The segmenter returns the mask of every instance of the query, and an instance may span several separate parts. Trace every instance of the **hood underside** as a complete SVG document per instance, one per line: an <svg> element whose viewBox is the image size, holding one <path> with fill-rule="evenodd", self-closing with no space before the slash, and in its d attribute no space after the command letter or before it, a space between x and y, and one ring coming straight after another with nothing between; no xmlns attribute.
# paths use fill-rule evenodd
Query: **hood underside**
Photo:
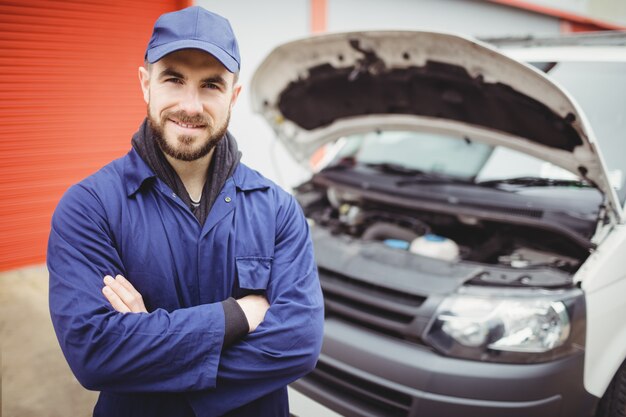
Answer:
<svg viewBox="0 0 626 417"><path fill-rule="evenodd" d="M252 83L253 108L266 118L288 150L300 161L307 161L320 146L343 135L374 129L403 129L448 131L472 139L513 148L558 165L589 181L603 192L616 217L621 217L618 201L584 115L567 93L536 69L516 61L481 43L455 35L427 32L355 32L312 37L280 46L269 55L255 73Z"/></svg>
<svg viewBox="0 0 626 417"><path fill-rule="evenodd" d="M334 68L327 63L310 69L307 79L291 82L279 97L278 107L283 116L304 129L311 130L326 126L339 119L368 114L412 114L458 121L501 131L555 148L572 151L583 142L571 124L576 118L573 112L561 117L536 100L523 95L502 83L484 84L482 80L473 78L462 66L429 61L422 67L411 66L400 69L392 69L376 74L366 72L355 75L353 81L347 82L354 68Z"/></svg>

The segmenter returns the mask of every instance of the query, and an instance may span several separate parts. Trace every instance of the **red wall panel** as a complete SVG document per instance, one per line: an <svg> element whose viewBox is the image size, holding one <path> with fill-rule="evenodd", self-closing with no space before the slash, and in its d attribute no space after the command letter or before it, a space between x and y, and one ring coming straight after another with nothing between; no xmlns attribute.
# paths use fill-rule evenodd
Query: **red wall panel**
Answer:
<svg viewBox="0 0 626 417"><path fill-rule="evenodd" d="M51 214L64 191L72 184L92 173L111 160L126 153L130 147L130 139L147 111L141 96L136 68L141 64L154 20L162 13L186 6L189 1L161 0L107 1L61 0L20 0L16 1L0 1L0 191L0 271L44 261Z"/></svg>

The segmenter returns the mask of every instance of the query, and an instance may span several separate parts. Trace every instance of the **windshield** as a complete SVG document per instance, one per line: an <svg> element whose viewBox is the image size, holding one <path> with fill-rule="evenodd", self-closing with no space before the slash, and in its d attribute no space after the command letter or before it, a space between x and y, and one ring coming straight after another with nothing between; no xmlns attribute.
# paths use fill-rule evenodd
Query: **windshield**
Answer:
<svg viewBox="0 0 626 417"><path fill-rule="evenodd" d="M388 163L416 170L441 174L468 179L475 177L491 153L492 147L487 145L445 136L420 132L394 131L379 131L349 136L344 139L344 144L338 152L337 159L349 157L361 164L377 164Z"/></svg>
<svg viewBox="0 0 626 417"><path fill-rule="evenodd" d="M335 147L334 157L329 165L334 165L347 159L363 165L384 164L392 164L415 170L479 182L493 180L526 177L579 180L577 176L552 164L514 150L499 146L491 146L464 138L431 133L408 131L378 131L348 136L338 141Z"/></svg>

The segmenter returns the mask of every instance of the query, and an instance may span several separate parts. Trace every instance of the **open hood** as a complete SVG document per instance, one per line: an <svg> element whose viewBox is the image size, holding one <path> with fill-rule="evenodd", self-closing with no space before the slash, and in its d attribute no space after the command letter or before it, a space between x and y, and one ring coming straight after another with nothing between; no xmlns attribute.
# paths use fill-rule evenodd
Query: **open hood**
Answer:
<svg viewBox="0 0 626 417"><path fill-rule="evenodd" d="M621 221L621 208L586 117L571 97L541 72L528 65L515 61L483 43L456 35L430 32L400 31L367 31L316 36L285 44L272 51L255 72L251 86L252 108L265 117L287 149L299 162L307 162L320 146L341 136L378 129L416 130L454 134L494 145L506 146L555 164L588 180L605 195L607 207L617 221Z"/></svg>

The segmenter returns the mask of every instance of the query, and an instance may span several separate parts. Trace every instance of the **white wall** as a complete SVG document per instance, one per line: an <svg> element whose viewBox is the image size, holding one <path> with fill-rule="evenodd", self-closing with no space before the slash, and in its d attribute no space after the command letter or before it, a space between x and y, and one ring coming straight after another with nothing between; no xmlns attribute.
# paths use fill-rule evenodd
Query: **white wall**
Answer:
<svg viewBox="0 0 626 417"><path fill-rule="evenodd" d="M295 186L307 177L307 173L290 158L281 145L274 140L273 133L260 116L252 113L248 92L248 86L254 70L273 48L287 41L308 36L310 32L310 0L266 0L262 1L242 0L197 0L196 4L222 15L230 20L238 39L242 57L241 81L244 87L231 119L231 131L238 140L244 162L285 187ZM328 0L328 31L344 31L370 29L424 29L456 32L480 36L499 36L535 33L551 34L558 33L559 23L557 19L479 0Z"/></svg>

